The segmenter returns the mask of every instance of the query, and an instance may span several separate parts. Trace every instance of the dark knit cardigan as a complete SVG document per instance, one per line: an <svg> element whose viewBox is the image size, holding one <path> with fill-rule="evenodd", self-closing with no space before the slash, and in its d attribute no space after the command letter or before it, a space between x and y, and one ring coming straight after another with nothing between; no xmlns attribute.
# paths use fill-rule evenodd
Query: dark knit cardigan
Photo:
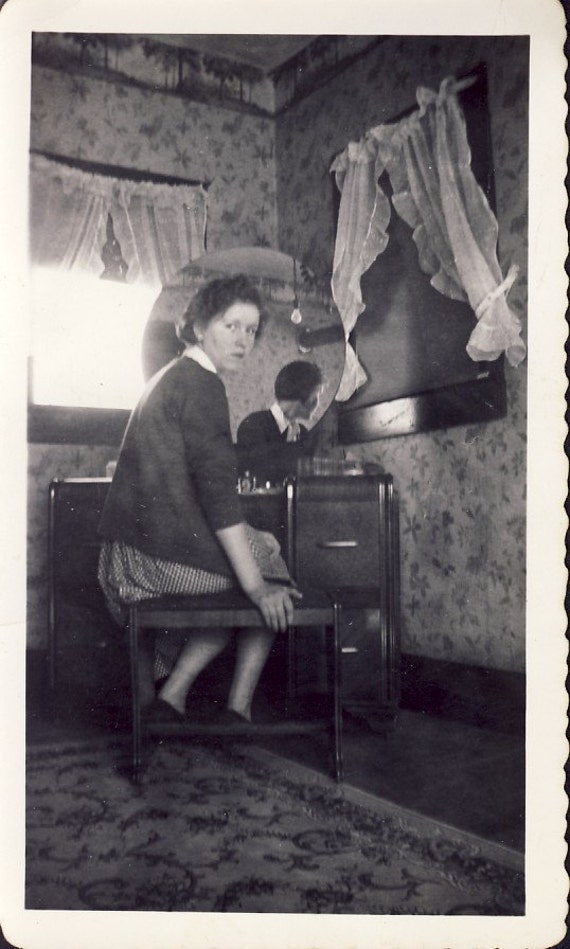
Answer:
<svg viewBox="0 0 570 949"><path fill-rule="evenodd" d="M226 393L221 379L190 358L183 356L169 364L151 380L131 416L124 436L116 471L109 489L100 524L100 533L106 539L123 541L149 554L227 575L233 572L214 531L239 523L243 518L237 487L237 460L232 442Z"/></svg>

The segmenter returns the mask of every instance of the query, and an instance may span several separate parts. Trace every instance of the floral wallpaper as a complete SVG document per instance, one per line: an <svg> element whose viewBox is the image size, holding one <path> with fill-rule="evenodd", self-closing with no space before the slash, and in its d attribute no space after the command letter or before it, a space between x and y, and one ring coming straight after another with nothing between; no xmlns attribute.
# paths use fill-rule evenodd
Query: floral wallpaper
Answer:
<svg viewBox="0 0 570 949"><path fill-rule="evenodd" d="M171 37L157 34L145 38L131 34L33 32L32 37L32 63L95 78L162 91L191 100L255 114L273 115L291 102L311 93L315 85L329 79L344 68L347 61L372 44L381 42L382 38L368 35L362 36L324 35L318 37L267 75L260 68L223 56L200 51L200 35L194 35L194 49L172 44ZM265 36L261 34L256 38L248 36L249 49L264 45ZM231 56L232 44L230 37L226 37L225 49Z"/></svg>
<svg viewBox="0 0 570 949"><path fill-rule="evenodd" d="M174 45L157 34L144 38L131 34L35 32L32 36L32 63L117 82L159 90L199 102L222 103L227 107L257 113L272 113L274 104L273 84L259 69L221 57Z"/></svg>
<svg viewBox="0 0 570 949"><path fill-rule="evenodd" d="M210 250L241 244L267 244L304 260L319 275L331 270L334 241L334 191L329 165L348 140L358 138L372 125L391 118L413 103L418 83L436 88L445 75L464 73L483 61L487 63L501 264L517 263L521 271L508 299L525 323L527 296L527 149L528 45L525 37L389 37L370 48L349 66L273 120L238 113L145 90L37 66L32 70L31 147L50 152L210 182L208 244ZM410 653L523 672L525 649L525 572L526 366L507 370L508 416L503 421L351 446L350 456L377 463L394 476L401 508L402 648ZM52 476L102 475L113 451L102 447L31 445L29 517L30 604L29 646L42 646L45 641L47 490Z"/></svg>
<svg viewBox="0 0 570 949"><path fill-rule="evenodd" d="M409 653L516 671L524 671L525 639L526 363L515 370L507 368L508 416L502 421L350 446L349 456L376 463L393 475L401 507L402 648ZM279 239L282 251L294 248L317 273L330 270L334 245L333 182L328 170L334 156L351 140L359 139L368 128L394 117L414 103L417 84L437 89L444 76L464 74L483 61L487 65L501 264L517 263L521 271L508 300L525 325L527 298L527 236L528 44L526 37L393 37L387 37L338 76L277 119Z"/></svg>
<svg viewBox="0 0 570 949"><path fill-rule="evenodd" d="M32 72L31 117L31 149L194 180L209 182L207 244L209 251L242 244L276 246L276 219L274 137L273 121L185 100L162 93L35 65ZM46 644L48 487L54 477L103 477L107 460L117 456L115 448L101 447L34 444L29 446L28 539L28 647L41 648Z"/></svg>
<svg viewBox="0 0 570 949"><path fill-rule="evenodd" d="M194 102L160 92L34 65L32 73L31 118L31 148L62 156L157 173L210 184L208 190L207 248L211 251L240 244L276 246L275 154L273 120Z"/></svg>

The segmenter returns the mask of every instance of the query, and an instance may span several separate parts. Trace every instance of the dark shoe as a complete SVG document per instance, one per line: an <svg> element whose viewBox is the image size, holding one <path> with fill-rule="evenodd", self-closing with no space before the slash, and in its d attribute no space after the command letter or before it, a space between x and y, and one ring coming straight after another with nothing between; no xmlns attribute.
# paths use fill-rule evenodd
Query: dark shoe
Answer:
<svg viewBox="0 0 570 949"><path fill-rule="evenodd" d="M185 716L167 702L157 697L151 704L142 710L142 720L147 726L160 725L185 724L186 720Z"/></svg>
<svg viewBox="0 0 570 949"><path fill-rule="evenodd" d="M227 708L217 709L208 721L208 725L211 727L212 731L216 730L223 734L234 735L245 735L250 734L255 731L255 725L243 716L235 711Z"/></svg>
<svg viewBox="0 0 570 949"><path fill-rule="evenodd" d="M250 737L268 735L289 735L311 730L306 723L292 720L273 719L262 721L249 721L235 711L227 708L218 710L210 720L212 728L220 728L220 734Z"/></svg>

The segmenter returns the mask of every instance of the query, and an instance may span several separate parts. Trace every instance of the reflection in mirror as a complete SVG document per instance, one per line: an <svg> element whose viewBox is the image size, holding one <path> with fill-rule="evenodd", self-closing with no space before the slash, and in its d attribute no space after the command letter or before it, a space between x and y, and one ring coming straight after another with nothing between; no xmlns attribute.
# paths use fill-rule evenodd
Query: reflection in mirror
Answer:
<svg viewBox="0 0 570 949"><path fill-rule="evenodd" d="M217 277L244 274L254 283L266 304L268 319L242 374L224 377L229 400L232 431L234 439L240 422L253 412L268 409L274 400L274 384L279 371L287 364L298 359L316 364L321 372L323 382L317 409L306 425L311 429L320 420L335 397L344 368L345 338L341 320L327 288L317 287L303 268L288 255L263 247L242 247L206 254L181 270L173 280L163 288L152 310L144 333L143 346L144 373L146 380L182 351L182 345L176 336L175 325L184 312L191 298L202 285Z"/></svg>

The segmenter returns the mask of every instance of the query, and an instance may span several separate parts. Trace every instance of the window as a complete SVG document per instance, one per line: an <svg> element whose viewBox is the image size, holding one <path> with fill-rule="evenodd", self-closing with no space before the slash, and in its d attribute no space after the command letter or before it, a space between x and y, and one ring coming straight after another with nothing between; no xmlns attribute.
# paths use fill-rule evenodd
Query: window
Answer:
<svg viewBox="0 0 570 949"><path fill-rule="evenodd" d="M32 312L30 342L30 400L28 416L28 439L33 442L119 445L130 413L138 399L144 384L142 366L142 337L151 309L161 288L142 284L136 285L101 279L92 275L38 267L33 269L31 293Z"/></svg>
<svg viewBox="0 0 570 949"><path fill-rule="evenodd" d="M339 441L345 444L503 418L507 410L503 350L512 365L517 365L525 353L518 316L507 306L506 295L518 268L511 266L504 279L497 257L497 222L493 212L493 168L485 70L482 65L457 81L452 76L443 81L438 93L419 88L417 98L421 105L369 131L357 146L352 142L332 163L341 191L335 252L335 298L367 377L362 383L354 371L339 416Z"/></svg>
<svg viewBox="0 0 570 949"><path fill-rule="evenodd" d="M129 413L139 397L143 384L141 342L147 320L161 288L192 260L205 253L206 186L112 166L103 166L34 153L30 160L30 254L32 266L31 297L30 393L28 436L31 441L116 445L121 440Z"/></svg>
<svg viewBox="0 0 570 949"><path fill-rule="evenodd" d="M40 405L111 409L132 409L143 387L141 352L142 335L152 307L160 288L102 280L95 276L38 267L34 269L32 281L31 399L34 404Z"/></svg>

